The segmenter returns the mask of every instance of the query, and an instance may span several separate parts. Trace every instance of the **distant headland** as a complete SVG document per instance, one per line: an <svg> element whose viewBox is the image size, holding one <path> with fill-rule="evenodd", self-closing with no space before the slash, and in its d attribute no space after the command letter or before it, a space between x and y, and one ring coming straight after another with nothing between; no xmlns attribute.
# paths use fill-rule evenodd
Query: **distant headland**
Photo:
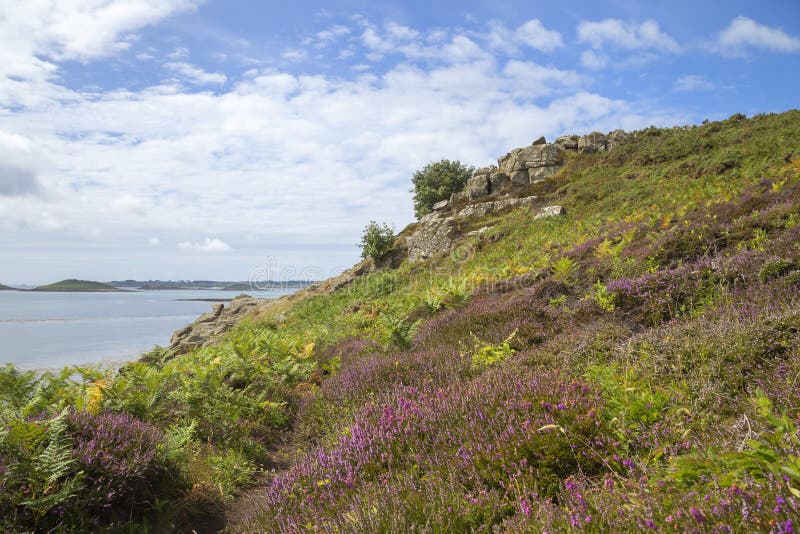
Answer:
<svg viewBox="0 0 800 534"><path fill-rule="evenodd" d="M0 284L0 291L11 290L15 290L14 288L6 286L2 284Z"/></svg>
<svg viewBox="0 0 800 534"><path fill-rule="evenodd" d="M312 285L317 281L298 280L276 281L259 281L254 284L244 281L183 280L175 281L149 280L145 281L133 280L121 280L108 282L112 286L128 289L143 290L211 290L234 291L240 292L260 290L274 288L302 288Z"/></svg>
<svg viewBox="0 0 800 534"><path fill-rule="evenodd" d="M40 286L29 291L52 292L123 292L128 291L110 285L99 282L73 279L67 279L52 284Z"/></svg>

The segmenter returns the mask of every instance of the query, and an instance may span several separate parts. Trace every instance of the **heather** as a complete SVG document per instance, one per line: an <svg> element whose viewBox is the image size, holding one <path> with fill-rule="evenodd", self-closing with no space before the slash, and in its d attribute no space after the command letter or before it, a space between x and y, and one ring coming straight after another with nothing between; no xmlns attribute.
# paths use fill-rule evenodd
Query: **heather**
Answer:
<svg viewBox="0 0 800 534"><path fill-rule="evenodd" d="M257 504L244 516L228 517L231 531L304 532L559 532L563 531L794 532L800 523L800 303L800 164L800 112L745 118L741 116L692 128L643 130L632 142L605 153L569 156L559 174L518 193L565 207L566 215L534 221L531 210L519 209L458 222L459 241L452 254L413 264L403 260L403 230L393 242L386 263L329 294L309 294L264 308L214 345L178 356L159 348L120 370L78 369L40 376L7 368L0 371L0 516L6 529L63 529L133 525L171 529L191 528L205 514L218 514L243 494Z"/></svg>

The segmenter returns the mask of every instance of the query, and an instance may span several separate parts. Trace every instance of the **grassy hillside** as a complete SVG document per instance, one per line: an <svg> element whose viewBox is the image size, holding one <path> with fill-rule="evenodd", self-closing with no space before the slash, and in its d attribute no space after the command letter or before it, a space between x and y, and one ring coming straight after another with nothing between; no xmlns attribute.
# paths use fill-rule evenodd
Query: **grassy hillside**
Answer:
<svg viewBox="0 0 800 534"><path fill-rule="evenodd" d="M437 532L682 531L790 532L800 516L800 342L800 111L746 118L740 116L690 129L646 129L634 142L597 155L571 155L561 173L520 193L566 207L566 216L534 221L530 210L518 210L463 222L458 229L464 236L450 256L376 271L333 293L278 302L237 327L218 344L177 357L160 348L116 374L86 369L41 378L8 368L0 372L0 403L5 424L0 438L0 525L11 528L139 524L189 527L203 514L218 510L254 477L260 482L246 495L258 509L229 515L232 532ZM277 468L275 477L258 476L259 467Z"/></svg>
<svg viewBox="0 0 800 534"><path fill-rule="evenodd" d="M51 284L37 287L31 290L34 291L67 292L113 292L126 291L103 283L98 282L73 279L67 279Z"/></svg>
<svg viewBox="0 0 800 534"><path fill-rule="evenodd" d="M0 291L7 290L14 290L14 288L9 287L2 284L0 284Z"/></svg>

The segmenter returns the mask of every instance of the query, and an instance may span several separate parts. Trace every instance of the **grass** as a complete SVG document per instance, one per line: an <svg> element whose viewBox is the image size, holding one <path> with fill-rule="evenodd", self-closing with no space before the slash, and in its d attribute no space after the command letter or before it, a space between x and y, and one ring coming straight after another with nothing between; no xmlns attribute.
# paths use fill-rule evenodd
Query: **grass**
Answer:
<svg viewBox="0 0 800 534"><path fill-rule="evenodd" d="M607 153L569 157L561 173L519 194L540 196L540 205L563 205L566 216L534 221L529 210L515 210L461 223L457 254L371 272L336 292L282 302L239 325L217 344L177 357L160 348L116 373L93 369L71 369L39 377L7 367L0 374L0 516L6 529L63 529L129 526L188 527L204 512L219 510L270 461L278 445L290 439L295 462L258 492L264 507L237 521L242 530L279 532L500 531L792 531L800 513L797 477L800 355L800 248L800 166L785 154L800 154L800 112L731 119L682 130L650 129L637 133L634 141ZM141 474L114 463L115 436L124 436L141 458ZM93 491L118 480L119 495ZM93 454L79 453L89 441L100 444ZM491 230L473 237L465 234L484 225Z"/></svg>

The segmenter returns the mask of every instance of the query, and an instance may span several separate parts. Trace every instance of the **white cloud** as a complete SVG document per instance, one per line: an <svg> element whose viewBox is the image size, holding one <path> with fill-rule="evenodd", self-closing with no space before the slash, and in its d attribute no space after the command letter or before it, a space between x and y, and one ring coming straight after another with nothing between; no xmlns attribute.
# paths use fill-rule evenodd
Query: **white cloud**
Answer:
<svg viewBox="0 0 800 534"><path fill-rule="evenodd" d="M582 52L581 57L581 64L585 67L594 70L604 69L608 63L608 57L602 53L590 49Z"/></svg>
<svg viewBox="0 0 800 534"><path fill-rule="evenodd" d="M284 59L293 62L298 62L303 60L307 58L308 54L306 50L295 48L289 49L283 52L282 57Z"/></svg>
<svg viewBox="0 0 800 534"><path fill-rule="evenodd" d="M13 197L39 193L41 188L38 179L39 166L37 163L38 157L33 148L31 140L24 136L0 131L0 196Z"/></svg>
<svg viewBox="0 0 800 534"><path fill-rule="evenodd" d="M675 53L680 51L680 46L672 37L662 31L656 21L648 20L639 24L633 23L626 23L618 19L607 19L600 21L581 21L577 29L579 42L587 43L594 49L601 49L609 45L630 50L653 50L668 53Z"/></svg>
<svg viewBox="0 0 800 534"><path fill-rule="evenodd" d="M325 43L330 42L347 35L351 33L351 29L346 26L342 25L334 25L327 29L319 32L315 35L316 39L318 43Z"/></svg>
<svg viewBox="0 0 800 534"><path fill-rule="evenodd" d="M173 51L165 56L169 59L174 60L187 59L190 55L188 48L184 47L176 47Z"/></svg>
<svg viewBox="0 0 800 534"><path fill-rule="evenodd" d="M207 236L203 242L182 242L178 244L178 247L185 250L193 250L203 252L222 252L231 250L231 248L228 244L217 238L208 238Z"/></svg>
<svg viewBox="0 0 800 534"><path fill-rule="evenodd" d="M525 45L543 52L551 52L563 46L563 42L561 34L556 31L546 29L538 19L532 19L520 26L514 33L513 38L517 41Z"/></svg>
<svg viewBox="0 0 800 534"><path fill-rule="evenodd" d="M549 30L537 19L532 19L512 30L497 21L490 21L486 40L490 48L512 54L518 53L520 47L528 47L536 49L542 52L549 53L564 46L562 35L554 30Z"/></svg>
<svg viewBox="0 0 800 534"><path fill-rule="evenodd" d="M161 245L161 242L159 238L155 237L150 237L147 241L150 246L157 247Z"/></svg>
<svg viewBox="0 0 800 534"><path fill-rule="evenodd" d="M527 145L537 136L672 123L680 119L587 91L587 81L577 73L520 59L508 60L478 37L459 31L428 33L409 40L410 31L398 26L390 29L374 27L377 48L397 52L381 66L363 66L348 79L340 74L295 75L285 69L249 69L215 93L171 82L138 90L119 90L89 94L72 91L49 78L27 93L0 81L0 101L27 97L25 108L3 115L3 129L19 143L40 148L52 163L37 170L37 181L46 195L0 196L0 245L5 252L15 243L67 243L73 258L87 269L110 269L94 278L126 277L124 260L90 255L102 247L128 247L152 259L152 276L159 276L164 250L141 236L158 236L159 243L177 243L181 250L204 252L231 250L227 243L236 242L236 255L208 255L200 265L188 253L169 258L176 277L207 276L218 265L228 279L246 279L246 269L273 255L284 265L318 265L327 275L336 268L348 267L357 257L356 242L366 220L388 220L400 228L412 218L408 185L413 172L428 162L445 157L479 165L487 164L512 147ZM16 265L39 268L21 250ZM347 46L361 40L363 32L353 32ZM31 152L30 161L43 160Z"/></svg>
<svg viewBox="0 0 800 534"><path fill-rule="evenodd" d="M71 95L61 87L49 83L58 73L58 62L69 60L85 62L113 55L129 48L135 37L132 32L142 27L154 24L176 13L196 8L203 0L44 0L15 2L6 0L0 9L6 13L0 13L0 106L38 106L52 98L68 99Z"/></svg>
<svg viewBox="0 0 800 534"><path fill-rule="evenodd" d="M779 52L800 52L800 37L792 36L788 34L780 28L776 28L763 25L747 17L739 16L733 20L729 26L719 34L714 49L726 55L738 56L745 55L747 50L753 48Z"/></svg>
<svg viewBox="0 0 800 534"><path fill-rule="evenodd" d="M188 63L182 62L169 62L164 64L165 68L181 76L190 82L197 85L223 85L227 80L227 75L220 73L211 73Z"/></svg>
<svg viewBox="0 0 800 534"><path fill-rule="evenodd" d="M707 91L715 89L715 85L703 75L687 75L677 79L675 82L673 87L675 91L683 92L702 91Z"/></svg>

